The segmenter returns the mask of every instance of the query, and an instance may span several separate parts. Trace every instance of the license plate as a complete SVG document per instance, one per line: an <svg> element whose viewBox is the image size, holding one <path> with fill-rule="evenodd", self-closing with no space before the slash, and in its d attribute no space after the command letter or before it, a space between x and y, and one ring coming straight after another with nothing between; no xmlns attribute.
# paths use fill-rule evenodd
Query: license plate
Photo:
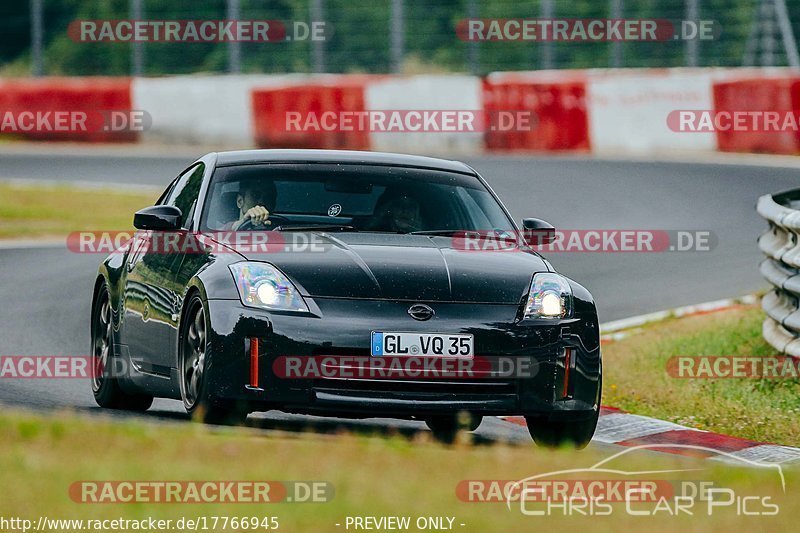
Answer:
<svg viewBox="0 0 800 533"><path fill-rule="evenodd" d="M449 357L473 357L473 335L465 334L441 334L398 332L384 332L372 331L371 336L371 356L426 356Z"/></svg>

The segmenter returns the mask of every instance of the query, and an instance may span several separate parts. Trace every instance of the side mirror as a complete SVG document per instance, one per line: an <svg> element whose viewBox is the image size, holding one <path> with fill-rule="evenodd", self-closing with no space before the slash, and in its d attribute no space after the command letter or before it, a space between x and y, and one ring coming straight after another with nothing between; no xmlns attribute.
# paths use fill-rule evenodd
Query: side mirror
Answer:
<svg viewBox="0 0 800 533"><path fill-rule="evenodd" d="M181 223L182 213L180 209L174 206L164 205L157 205L145 208L135 213L133 223L135 228L143 230L170 231L174 231L181 228Z"/></svg>
<svg viewBox="0 0 800 533"><path fill-rule="evenodd" d="M537 246L549 244L555 240L556 234L555 227L543 220L535 218L527 218L522 220L523 226L523 234L527 243L532 246Z"/></svg>

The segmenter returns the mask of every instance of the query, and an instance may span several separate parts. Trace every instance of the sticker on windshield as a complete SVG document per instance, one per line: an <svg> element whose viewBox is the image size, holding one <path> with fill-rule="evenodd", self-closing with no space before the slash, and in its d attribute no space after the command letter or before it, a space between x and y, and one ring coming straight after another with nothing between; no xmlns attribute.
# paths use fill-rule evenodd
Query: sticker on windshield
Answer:
<svg viewBox="0 0 800 533"><path fill-rule="evenodd" d="M332 204L328 209L328 216L335 217L339 215L340 214L342 210L342 206L341 205L337 203L338 204Z"/></svg>

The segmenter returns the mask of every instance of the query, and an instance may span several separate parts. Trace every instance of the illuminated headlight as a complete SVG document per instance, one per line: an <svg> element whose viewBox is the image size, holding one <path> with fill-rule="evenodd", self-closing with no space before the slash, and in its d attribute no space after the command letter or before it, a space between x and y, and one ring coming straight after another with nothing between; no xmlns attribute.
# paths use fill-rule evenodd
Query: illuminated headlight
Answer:
<svg viewBox="0 0 800 533"><path fill-rule="evenodd" d="M572 293L570 285L564 277L554 273L538 273L534 275L530 289L524 315L525 318L563 318L571 316L572 310Z"/></svg>
<svg viewBox="0 0 800 533"><path fill-rule="evenodd" d="M229 266L237 286L241 301L246 306L274 310L308 311L308 307L297 289L287 277L275 267L267 263L251 262L241 262Z"/></svg>

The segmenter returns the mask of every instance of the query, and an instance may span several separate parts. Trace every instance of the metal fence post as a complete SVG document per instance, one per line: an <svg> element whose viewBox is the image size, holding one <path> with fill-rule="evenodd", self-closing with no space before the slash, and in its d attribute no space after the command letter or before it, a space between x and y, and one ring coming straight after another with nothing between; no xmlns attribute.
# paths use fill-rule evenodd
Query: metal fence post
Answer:
<svg viewBox="0 0 800 533"><path fill-rule="evenodd" d="M550 69L554 68L553 47L553 41L545 41L540 43L540 65L542 69ZM550 19L554 18L554 4L553 0L542 0L540 6L540 17L543 19Z"/></svg>
<svg viewBox="0 0 800 533"><path fill-rule="evenodd" d="M690 39L685 42L685 60L686 66L693 67L697 67L699 63L699 36L696 35L694 38ZM686 0L686 20L699 23L699 0Z"/></svg>
<svg viewBox="0 0 800 533"><path fill-rule="evenodd" d="M33 76L42 76L44 71L43 64L43 0L31 0L30 5L31 27L30 25L31 37L31 70Z"/></svg>
<svg viewBox="0 0 800 533"><path fill-rule="evenodd" d="M762 10L763 16L761 21L763 30L761 42L762 43L761 62L761 66L773 66L775 62L774 47L775 49L774 28L774 5L772 0L762 0Z"/></svg>
<svg viewBox="0 0 800 533"><path fill-rule="evenodd" d="M325 39L321 40L312 40L311 44L312 48L312 70L316 73L323 73L326 69L326 58ZM310 5L310 16L312 25L316 22L323 22L326 20L325 5L325 0L311 0ZM325 34L327 37L328 33L326 30Z"/></svg>
<svg viewBox="0 0 800 533"><path fill-rule="evenodd" d="M136 77L144 75L144 42L131 41L131 75ZM144 16L143 0L130 0L130 16L132 20L142 20Z"/></svg>
<svg viewBox="0 0 800 533"><path fill-rule="evenodd" d="M228 41L228 72L235 74L241 73L241 43L234 41ZM240 5L239 0L227 0L227 20L239 20L241 16L240 13Z"/></svg>
<svg viewBox="0 0 800 533"><path fill-rule="evenodd" d="M785 0L775 0L775 8L786 54L789 66L796 68L800 68L800 56L797 47L785 2Z"/></svg>
<svg viewBox="0 0 800 533"><path fill-rule="evenodd" d="M622 67L623 61L623 54L622 47L623 43L620 41L611 41L610 66L612 68L618 68ZM623 0L611 0L610 11L610 19L619 19L623 18Z"/></svg>
<svg viewBox="0 0 800 533"><path fill-rule="evenodd" d="M468 69L471 74L478 74L480 70L479 57L479 41L476 40L467 42L467 59ZM479 10L476 0L467 0L467 19L475 19L479 18Z"/></svg>
<svg viewBox="0 0 800 533"><path fill-rule="evenodd" d="M390 34L390 45L391 71L398 74L402 69L404 55L405 39L404 0L391 0L391 7Z"/></svg>

